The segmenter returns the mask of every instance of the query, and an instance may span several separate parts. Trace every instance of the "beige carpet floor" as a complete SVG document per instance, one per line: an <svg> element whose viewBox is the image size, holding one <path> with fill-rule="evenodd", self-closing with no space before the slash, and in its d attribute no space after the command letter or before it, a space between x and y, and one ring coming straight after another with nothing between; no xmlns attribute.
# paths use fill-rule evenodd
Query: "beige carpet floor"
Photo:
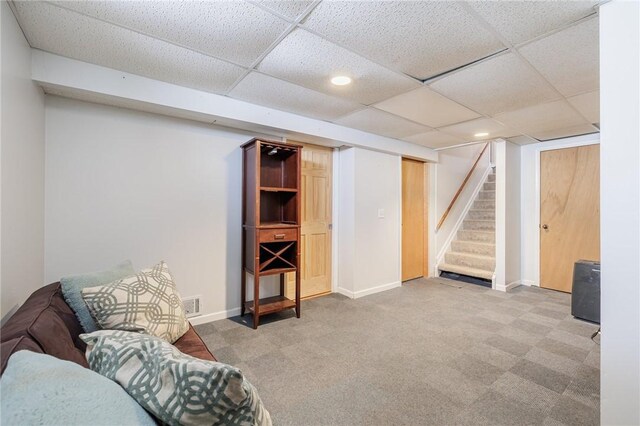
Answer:
<svg viewBox="0 0 640 426"><path fill-rule="evenodd" d="M250 315L215 322L195 327L219 360L239 367L256 387L277 425L585 425L599 425L600 346L590 338L597 325L574 319L570 314L570 295L537 288L519 287L505 294L478 286L438 278L414 280L396 289L354 300L335 294L303 302L301 319L296 319L292 312L271 315L256 331L248 326Z"/></svg>

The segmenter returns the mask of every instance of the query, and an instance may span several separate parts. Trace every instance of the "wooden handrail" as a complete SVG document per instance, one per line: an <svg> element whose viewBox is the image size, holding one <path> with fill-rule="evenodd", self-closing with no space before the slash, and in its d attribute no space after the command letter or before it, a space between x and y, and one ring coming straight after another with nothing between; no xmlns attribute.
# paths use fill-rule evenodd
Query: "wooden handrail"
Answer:
<svg viewBox="0 0 640 426"><path fill-rule="evenodd" d="M489 145L489 143L486 143L482 151L479 155L472 167L466 176L464 180L454 196L448 207L440 219L437 225L436 230L437 231L440 229L454 205L464 188L471 176L484 153Z"/></svg>

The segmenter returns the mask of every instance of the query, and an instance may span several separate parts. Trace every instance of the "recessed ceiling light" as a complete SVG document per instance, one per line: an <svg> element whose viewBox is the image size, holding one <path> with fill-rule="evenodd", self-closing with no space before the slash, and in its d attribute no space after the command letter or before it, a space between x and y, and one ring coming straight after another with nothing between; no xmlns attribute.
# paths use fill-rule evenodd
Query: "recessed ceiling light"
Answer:
<svg viewBox="0 0 640 426"><path fill-rule="evenodd" d="M331 79L331 83L338 86L342 86L350 84L352 81L351 77L345 76L336 76L332 78Z"/></svg>
<svg viewBox="0 0 640 426"><path fill-rule="evenodd" d="M474 133L474 137L485 137L489 135L489 133L487 132L480 132L475 134Z"/></svg>

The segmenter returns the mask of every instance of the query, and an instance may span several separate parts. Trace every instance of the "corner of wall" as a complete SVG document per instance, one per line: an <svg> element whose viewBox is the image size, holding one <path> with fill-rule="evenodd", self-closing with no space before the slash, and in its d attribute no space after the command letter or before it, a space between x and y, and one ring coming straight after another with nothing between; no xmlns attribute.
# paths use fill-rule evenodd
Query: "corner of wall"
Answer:
<svg viewBox="0 0 640 426"><path fill-rule="evenodd" d="M6 316L33 291L44 284L44 181L45 159L45 117L44 92L31 79L31 50L7 2L1 2L1 33L2 55L1 72L2 88L1 127L2 152L1 156L0 203L2 209L0 217L1 251L1 262L2 302L0 308L0 316Z"/></svg>

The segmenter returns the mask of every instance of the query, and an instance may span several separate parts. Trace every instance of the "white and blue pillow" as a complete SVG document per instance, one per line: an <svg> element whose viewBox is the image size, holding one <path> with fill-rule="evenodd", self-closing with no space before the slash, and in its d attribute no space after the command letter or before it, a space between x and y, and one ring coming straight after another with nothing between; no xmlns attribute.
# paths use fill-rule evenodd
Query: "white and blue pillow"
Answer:
<svg viewBox="0 0 640 426"><path fill-rule="evenodd" d="M255 388L245 379L241 371L234 367L222 363L203 360L184 354L163 339L139 333L108 330L102 330L89 334L83 334L79 337L87 343L87 359L91 369L116 382L143 407L167 425L196 425L213 424L271 426L270 414L263 406Z"/></svg>

